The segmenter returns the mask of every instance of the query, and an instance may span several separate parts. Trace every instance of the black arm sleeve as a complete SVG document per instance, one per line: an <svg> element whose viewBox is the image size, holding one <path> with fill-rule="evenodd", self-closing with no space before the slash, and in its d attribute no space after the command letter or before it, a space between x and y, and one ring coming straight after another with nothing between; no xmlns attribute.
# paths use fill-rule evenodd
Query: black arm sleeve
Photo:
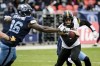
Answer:
<svg viewBox="0 0 100 66"><path fill-rule="evenodd" d="M94 30L89 26L91 26L91 22L90 24L87 20L80 20L79 26L80 25L81 26L85 25L91 29L93 33Z"/></svg>

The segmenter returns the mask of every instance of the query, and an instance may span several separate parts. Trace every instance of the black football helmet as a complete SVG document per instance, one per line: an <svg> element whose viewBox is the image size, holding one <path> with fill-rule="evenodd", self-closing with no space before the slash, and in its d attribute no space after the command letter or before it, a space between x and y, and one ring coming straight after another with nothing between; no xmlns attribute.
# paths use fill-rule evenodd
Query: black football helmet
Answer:
<svg viewBox="0 0 100 66"><path fill-rule="evenodd" d="M73 15L71 11L67 10L65 12L64 10L63 17L63 21L64 25L67 19L71 19L71 24L67 26L73 27L71 26L73 26Z"/></svg>
<svg viewBox="0 0 100 66"><path fill-rule="evenodd" d="M72 12L71 12L67 10L65 12L64 10L63 17L63 21L67 20L65 19L69 19L73 20L73 16Z"/></svg>
<svg viewBox="0 0 100 66"><path fill-rule="evenodd" d="M30 15L31 15L32 9L30 5L26 4L20 4L18 7L18 11L19 15L23 16Z"/></svg>

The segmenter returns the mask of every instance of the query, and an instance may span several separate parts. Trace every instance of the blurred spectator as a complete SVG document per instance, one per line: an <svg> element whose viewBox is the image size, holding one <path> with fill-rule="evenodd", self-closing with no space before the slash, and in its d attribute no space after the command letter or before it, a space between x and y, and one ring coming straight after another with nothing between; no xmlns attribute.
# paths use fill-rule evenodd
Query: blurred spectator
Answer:
<svg viewBox="0 0 100 66"><path fill-rule="evenodd" d="M81 2L81 0L72 0L72 4L75 5L79 5Z"/></svg>
<svg viewBox="0 0 100 66"><path fill-rule="evenodd" d="M80 0L67 0L67 5L80 5L78 4L82 1Z"/></svg>
<svg viewBox="0 0 100 66"><path fill-rule="evenodd" d="M7 16L13 16L14 15L16 11L12 3L10 1L7 5L7 7L5 11L4 12L4 17ZM2 31L5 33L8 32L8 31L10 27L11 22L9 22L3 21L2 23L3 27Z"/></svg>
<svg viewBox="0 0 100 66"><path fill-rule="evenodd" d="M35 0L28 0L28 3L32 8L35 4Z"/></svg>
<svg viewBox="0 0 100 66"><path fill-rule="evenodd" d="M38 0L38 3L37 0L34 6L35 11L42 11L42 0Z"/></svg>
<svg viewBox="0 0 100 66"><path fill-rule="evenodd" d="M17 8L19 4L27 3L29 1L27 0L11 0L15 8L16 7Z"/></svg>
<svg viewBox="0 0 100 66"><path fill-rule="evenodd" d="M62 14L64 12L65 8L63 5L58 5L58 9L57 12L58 14Z"/></svg>
<svg viewBox="0 0 100 66"><path fill-rule="evenodd" d="M38 32L38 43L41 44L43 43L43 38L41 37L43 37L42 33L43 34L42 32ZM41 26L43 23L43 19L42 15L37 15L38 17L38 22Z"/></svg>
<svg viewBox="0 0 100 66"><path fill-rule="evenodd" d="M90 10L91 10L95 9L96 1L97 0L89 0L89 4L87 9Z"/></svg>
<svg viewBox="0 0 100 66"><path fill-rule="evenodd" d="M0 22L2 22L2 20L3 16L2 16L4 13L4 11L6 8L7 7L5 3L3 3L3 0L0 0Z"/></svg>
<svg viewBox="0 0 100 66"><path fill-rule="evenodd" d="M74 11L73 5L66 5L66 10L70 10L71 12Z"/></svg>
<svg viewBox="0 0 100 66"><path fill-rule="evenodd" d="M35 11L42 11L41 7L39 5L35 5L34 7Z"/></svg>
<svg viewBox="0 0 100 66"><path fill-rule="evenodd" d="M94 10L100 12L100 0L98 0L97 3L97 5L96 5Z"/></svg>
<svg viewBox="0 0 100 66"><path fill-rule="evenodd" d="M5 2L4 4L3 1L4 0L0 0L0 11L3 12L5 10L6 6Z"/></svg>
<svg viewBox="0 0 100 66"><path fill-rule="evenodd" d="M42 10L44 7L44 2L41 0L29 0L28 2L31 7L36 11L42 11Z"/></svg>
<svg viewBox="0 0 100 66"><path fill-rule="evenodd" d="M77 11L78 11L78 7L80 6L77 5L73 5L74 10Z"/></svg>
<svg viewBox="0 0 100 66"><path fill-rule="evenodd" d="M83 11L87 10L85 11L90 11L94 9L96 5L96 0L83 0L83 5L79 6L79 11L82 10L82 11L85 10Z"/></svg>
<svg viewBox="0 0 100 66"><path fill-rule="evenodd" d="M74 16L77 16L78 9L78 5L66 5L65 10L68 10L72 12Z"/></svg>
<svg viewBox="0 0 100 66"><path fill-rule="evenodd" d="M62 0L62 5L65 6L66 6L66 5L68 1L69 0Z"/></svg>
<svg viewBox="0 0 100 66"><path fill-rule="evenodd" d="M43 14L52 14L56 13L56 7L53 5L55 4L52 0L50 4L51 5L45 6L45 8L43 10Z"/></svg>
<svg viewBox="0 0 100 66"><path fill-rule="evenodd" d="M42 1L46 4L44 5L47 6L51 4L51 1L55 1L53 0L44 0Z"/></svg>
<svg viewBox="0 0 100 66"><path fill-rule="evenodd" d="M7 9L6 7L4 14L6 17L6 15L11 16L13 16L16 12L17 14L17 10L16 9L10 1L7 5Z"/></svg>
<svg viewBox="0 0 100 66"><path fill-rule="evenodd" d="M80 5L79 6L78 10L81 11L82 10L86 10L86 9L88 6L88 0L83 0L83 3Z"/></svg>
<svg viewBox="0 0 100 66"><path fill-rule="evenodd" d="M15 8L16 7L17 8L19 4L19 0L13 0L12 2Z"/></svg>
<svg viewBox="0 0 100 66"><path fill-rule="evenodd" d="M78 15L78 10L79 6L77 5L73 5L74 10L73 15L76 16Z"/></svg>

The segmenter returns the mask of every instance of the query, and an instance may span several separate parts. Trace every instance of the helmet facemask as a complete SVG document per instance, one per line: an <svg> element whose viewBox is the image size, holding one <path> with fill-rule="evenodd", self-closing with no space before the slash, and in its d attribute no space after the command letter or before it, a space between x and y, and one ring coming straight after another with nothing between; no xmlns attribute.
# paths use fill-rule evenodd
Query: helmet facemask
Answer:
<svg viewBox="0 0 100 66"><path fill-rule="evenodd" d="M73 16L71 12L69 11L65 11L63 15L63 21L64 25L70 28L71 26L72 28L73 22Z"/></svg>
<svg viewBox="0 0 100 66"><path fill-rule="evenodd" d="M32 10L31 6L30 6L27 4L22 4L18 6L18 13L22 16L26 16L31 15Z"/></svg>

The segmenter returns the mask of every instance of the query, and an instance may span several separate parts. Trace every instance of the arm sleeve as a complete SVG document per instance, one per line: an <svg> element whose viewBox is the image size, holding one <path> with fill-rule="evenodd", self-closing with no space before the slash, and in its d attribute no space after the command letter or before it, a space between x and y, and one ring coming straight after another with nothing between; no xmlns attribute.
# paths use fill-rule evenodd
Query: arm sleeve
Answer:
<svg viewBox="0 0 100 66"><path fill-rule="evenodd" d="M86 20L78 20L80 21L79 24L81 26L85 25L90 28L92 32L96 30L95 29L91 23Z"/></svg>

